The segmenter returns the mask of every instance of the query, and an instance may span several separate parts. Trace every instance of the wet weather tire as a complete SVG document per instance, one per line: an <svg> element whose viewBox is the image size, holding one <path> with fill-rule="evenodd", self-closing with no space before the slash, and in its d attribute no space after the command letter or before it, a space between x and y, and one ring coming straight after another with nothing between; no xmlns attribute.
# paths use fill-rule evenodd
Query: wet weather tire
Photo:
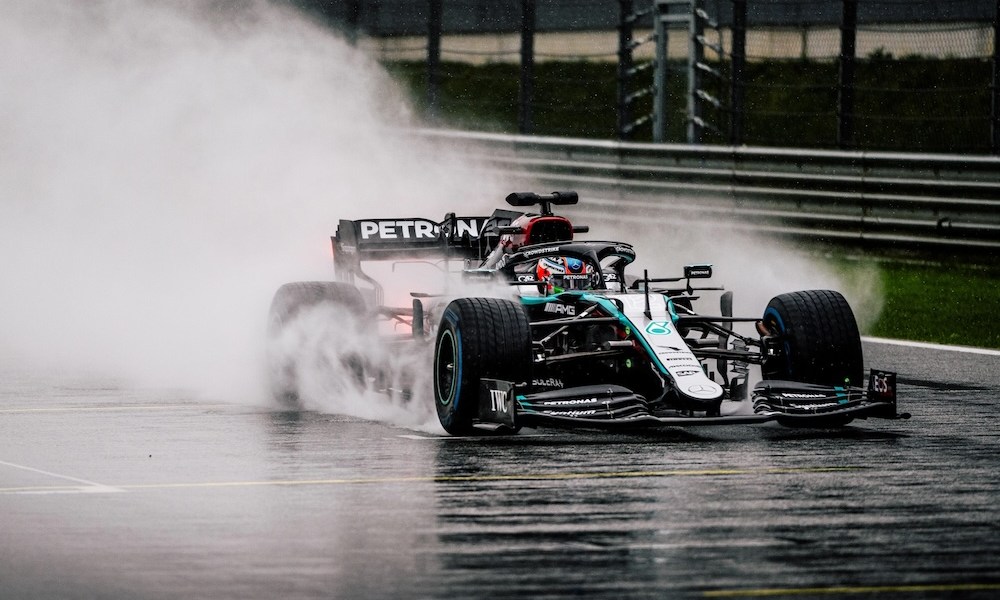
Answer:
<svg viewBox="0 0 1000 600"><path fill-rule="evenodd" d="M853 312L846 300L839 292L827 290L811 290L788 293L774 297L767 306L763 319L766 326L782 337L781 355L767 362L764 371L764 379L782 379L824 385L862 385L863 359L860 336Z"/></svg>
<svg viewBox="0 0 1000 600"><path fill-rule="evenodd" d="M860 336L853 312L846 300L839 292L827 290L811 290L783 294L772 298L764 312L763 321L767 328L780 336L779 352L762 366L763 379L786 380L830 386L863 386L863 357ZM814 422L823 426L841 426L851 421L851 417L831 417L828 421Z"/></svg>
<svg viewBox="0 0 1000 600"><path fill-rule="evenodd" d="M493 298L460 298L451 302L443 313L435 344L433 373L436 410L441 424L449 434L464 435L471 433L476 420L480 378L493 378L519 383L529 380L532 361L530 328L526 313L517 302Z"/></svg>
<svg viewBox="0 0 1000 600"><path fill-rule="evenodd" d="M339 318L360 324L367 318L365 303L359 290L351 285L339 282L294 282L282 285L274 295L269 311L267 352L270 371L270 384L272 395L284 404L293 406L298 403L297 367L294 357L289 356L279 348L278 340L287 327L305 310L321 306L327 306L333 309Z"/></svg>
<svg viewBox="0 0 1000 600"><path fill-rule="evenodd" d="M365 312L365 304L360 292L356 287L345 283L335 282L295 282L282 285L274 295L270 309L269 329L272 333L283 327L304 309L322 304L330 304L346 310L349 317L357 318Z"/></svg>

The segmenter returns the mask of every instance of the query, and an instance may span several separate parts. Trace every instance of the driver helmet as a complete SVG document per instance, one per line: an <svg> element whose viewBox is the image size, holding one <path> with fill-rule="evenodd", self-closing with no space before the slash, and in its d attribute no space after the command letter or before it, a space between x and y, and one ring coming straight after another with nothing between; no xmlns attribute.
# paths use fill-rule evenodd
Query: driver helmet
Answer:
<svg viewBox="0 0 1000 600"><path fill-rule="evenodd" d="M595 269L592 265L578 258L560 256L562 257L544 257L539 260L536 266L536 276L539 283L540 291L549 295L563 292L569 290L588 290L594 288Z"/></svg>

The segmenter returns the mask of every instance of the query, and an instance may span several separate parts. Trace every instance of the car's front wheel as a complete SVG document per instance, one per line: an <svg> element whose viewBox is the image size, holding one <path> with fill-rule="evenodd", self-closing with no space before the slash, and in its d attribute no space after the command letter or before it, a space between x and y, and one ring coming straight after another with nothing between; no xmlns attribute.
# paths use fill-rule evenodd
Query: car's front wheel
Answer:
<svg viewBox="0 0 1000 600"><path fill-rule="evenodd" d="M764 326L778 339L777 352L763 364L762 373L764 379L785 380L831 386L863 386L863 357L860 336L854 315L847 301L839 292L828 290L807 290L778 295L769 302L762 319ZM848 417L832 417L826 422L811 422L831 426L845 425L852 420Z"/></svg>
<svg viewBox="0 0 1000 600"><path fill-rule="evenodd" d="M443 312L435 343L433 375L436 410L441 424L448 433L455 435L465 435L472 432L477 410L480 378L492 378L515 382L530 381L531 359L531 339L528 318L519 303L493 298L460 298L451 302Z"/></svg>

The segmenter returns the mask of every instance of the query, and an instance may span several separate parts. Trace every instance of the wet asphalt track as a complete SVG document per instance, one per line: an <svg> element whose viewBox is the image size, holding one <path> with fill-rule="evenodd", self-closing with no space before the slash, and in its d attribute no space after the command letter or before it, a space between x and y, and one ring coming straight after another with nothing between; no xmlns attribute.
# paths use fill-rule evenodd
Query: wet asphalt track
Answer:
<svg viewBox="0 0 1000 600"><path fill-rule="evenodd" d="M4 373L0 394L0 592L3 598L555 597L581 594L606 597L928 597L994 598L1000 596L1000 446L996 405L1000 388L1000 357L866 343L867 363L900 371L900 401L913 420L863 422L840 431L792 431L773 424L618 435L525 430L516 438L438 438L380 424L315 413L280 413L243 406L194 403L175 392L134 392L101 385L52 380L40 374Z"/></svg>

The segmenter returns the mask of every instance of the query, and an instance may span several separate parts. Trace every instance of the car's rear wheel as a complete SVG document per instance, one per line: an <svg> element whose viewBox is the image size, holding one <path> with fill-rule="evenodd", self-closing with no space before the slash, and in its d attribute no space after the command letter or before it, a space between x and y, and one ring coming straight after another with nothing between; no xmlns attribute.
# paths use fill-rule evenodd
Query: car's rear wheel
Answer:
<svg viewBox="0 0 1000 600"><path fill-rule="evenodd" d="M267 352L272 395L284 404L293 405L299 400L297 359L278 344L283 332L305 311L319 307L329 307L338 319L360 325L368 316L360 290L351 285L339 282L294 282L282 285L274 295L269 312ZM348 363L361 361L356 357L347 356L342 359ZM350 370L356 371L361 368L359 364L351 364Z"/></svg>
<svg viewBox="0 0 1000 600"><path fill-rule="evenodd" d="M782 294L773 298L764 312L763 323L767 329L779 337L778 352L761 366L764 379L786 380L830 386L861 386L863 375L863 356L859 332L853 312L845 298L839 292L828 290L810 290ZM850 422L852 418L840 416L821 421L812 420L811 425L838 426Z"/></svg>
<svg viewBox="0 0 1000 600"><path fill-rule="evenodd" d="M443 313L435 344L433 373L436 410L442 426L451 435L465 435L473 432L473 424L476 417L480 378L492 378L515 382L530 381L531 360L531 339L528 318L519 303L493 298L460 298L451 302Z"/></svg>

